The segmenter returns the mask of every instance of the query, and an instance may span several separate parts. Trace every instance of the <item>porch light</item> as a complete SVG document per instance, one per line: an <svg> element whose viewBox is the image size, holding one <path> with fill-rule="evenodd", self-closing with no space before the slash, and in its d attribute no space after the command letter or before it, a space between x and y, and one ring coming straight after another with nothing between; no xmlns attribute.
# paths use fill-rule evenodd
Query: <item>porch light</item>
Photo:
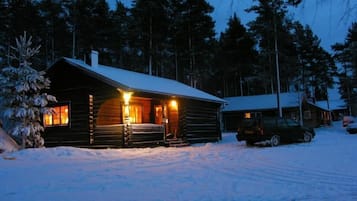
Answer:
<svg viewBox="0 0 357 201"><path fill-rule="evenodd" d="M125 106L126 105L128 105L131 98L132 92L123 92L123 97Z"/></svg>
<svg viewBox="0 0 357 201"><path fill-rule="evenodd" d="M170 108L176 110L178 109L178 105L176 100L171 100L170 103Z"/></svg>
<svg viewBox="0 0 357 201"><path fill-rule="evenodd" d="M131 120L130 117L130 113L129 102L131 98L132 92L125 92L124 90L123 94L124 104L124 123L129 124L130 124Z"/></svg>

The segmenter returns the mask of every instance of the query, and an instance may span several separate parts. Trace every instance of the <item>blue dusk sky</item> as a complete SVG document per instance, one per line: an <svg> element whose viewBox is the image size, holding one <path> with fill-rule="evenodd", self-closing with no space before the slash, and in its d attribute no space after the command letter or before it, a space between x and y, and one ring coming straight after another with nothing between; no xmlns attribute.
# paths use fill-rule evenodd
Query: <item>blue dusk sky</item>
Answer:
<svg viewBox="0 0 357 201"><path fill-rule="evenodd" d="M297 8L290 8L289 17L299 21L304 25L309 25L313 31L321 40L321 45L326 51L331 51L331 45L332 45L338 42L343 42L346 37L348 28L350 27L353 21L356 21L357 17L357 1L341 0L304 0ZM216 32L220 32L225 30L228 19L235 11L242 21L245 24L255 18L254 14L247 13L243 10L252 6L253 0L208 0L208 2L216 8L212 15L216 22ZM351 7L355 9L350 10Z"/></svg>
<svg viewBox="0 0 357 201"><path fill-rule="evenodd" d="M331 52L331 45L332 45L338 42L343 42L346 37L348 28L350 27L353 21L357 21L357 2L349 0L305 0L296 8L290 8L289 16L296 20L300 21L304 25L309 25L313 31L321 40L321 46L327 51ZM217 36L226 29L229 17L231 17L235 11L244 25L255 18L254 14L247 13L243 10L252 6L254 0L208 0L209 3L215 8L212 16L216 24L216 30ZM118 0L124 3L127 7L131 7L131 0ZM108 0L110 7L114 8L116 0Z"/></svg>

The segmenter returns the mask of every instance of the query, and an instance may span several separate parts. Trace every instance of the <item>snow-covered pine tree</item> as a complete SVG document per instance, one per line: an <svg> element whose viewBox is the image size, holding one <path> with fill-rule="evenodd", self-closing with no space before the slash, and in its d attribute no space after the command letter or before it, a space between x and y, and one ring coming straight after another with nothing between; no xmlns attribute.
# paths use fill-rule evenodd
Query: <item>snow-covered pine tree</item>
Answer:
<svg viewBox="0 0 357 201"><path fill-rule="evenodd" d="M0 96L2 96L3 112L3 118L7 119L11 125L8 131L9 134L22 141L22 148L29 147L41 147L45 144L40 132L44 132L44 128L41 123L41 118L43 114L48 114L52 113L51 108L47 107L47 103L56 101L55 97L46 93L42 93L42 90L49 88L50 84L50 80L45 77L45 72L36 70L31 67L30 59L39 52L40 46L32 48L32 37L27 37L25 31L23 36L16 39L16 45L11 47L13 53L11 53L10 58L16 65L3 68L0 73Z"/></svg>

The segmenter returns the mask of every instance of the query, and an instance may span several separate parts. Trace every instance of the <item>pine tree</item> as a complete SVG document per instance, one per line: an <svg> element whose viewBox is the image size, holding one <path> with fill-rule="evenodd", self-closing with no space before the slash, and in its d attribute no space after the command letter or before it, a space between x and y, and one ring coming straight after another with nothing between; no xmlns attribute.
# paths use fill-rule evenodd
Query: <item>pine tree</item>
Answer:
<svg viewBox="0 0 357 201"><path fill-rule="evenodd" d="M171 27L171 31L176 31L173 33L174 39L175 53L177 57L177 64L178 80L182 82L188 83L192 86L199 88L204 89L203 83L207 82L208 78L213 74L215 70L212 65L214 57L214 51L216 39L215 40L214 21L210 15L213 11L214 8L205 0L188 0L186 1L175 1L173 5L177 7L173 9L176 18L172 24L176 27Z"/></svg>
<svg viewBox="0 0 357 201"><path fill-rule="evenodd" d="M218 66L222 67L223 75L223 96L230 96L245 95L243 88L243 80L252 75L252 65L256 55L256 50L254 49L255 43L253 39L249 34L246 29L241 23L238 17L234 14L229 20L227 29L221 35L219 44L220 48L218 56Z"/></svg>
<svg viewBox="0 0 357 201"><path fill-rule="evenodd" d="M315 35L313 33L310 27L308 26L303 27L299 22L294 22L293 26L294 28L295 41L297 58L297 65L299 69L295 76L296 83L295 84L297 90L304 90L307 95L310 95L318 100L326 100L327 96L327 88L332 87L333 83L333 77L336 73L336 68L335 64L331 55L320 46L320 39Z"/></svg>
<svg viewBox="0 0 357 201"><path fill-rule="evenodd" d="M111 29L113 29L111 21L108 3L104 0L83 0L79 1L63 0L62 4L68 14L67 18L69 27L72 34L72 57L77 57L82 58L88 55L92 48L101 51L101 63L104 64L111 63L110 59L107 58L108 56L107 48L112 41L110 35Z"/></svg>
<svg viewBox="0 0 357 201"><path fill-rule="evenodd" d="M0 94L3 98L4 117L10 121L11 127L8 132L8 133L17 138L22 140L22 148L29 147L41 147L45 144L41 134L44 130L41 124L41 118L42 114L48 114L52 112L50 108L45 106L50 102L56 101L56 97L40 91L49 88L50 80L45 77L45 72L36 70L31 67L31 59L35 55L39 53L40 46L32 48L32 37L27 37L25 31L24 35L16 39L16 45L11 47L14 52L10 55L13 65L3 68L0 75L0 83L1 87Z"/></svg>
<svg viewBox="0 0 357 201"><path fill-rule="evenodd" d="M118 2L116 4L116 9L110 12L110 16L111 22L113 25L110 33L111 43L110 43L108 48L110 49L112 61L112 65L115 66L119 66L124 67L129 66L130 62L130 51L128 47L128 34L129 20L130 18L129 13L129 9L125 7L124 3Z"/></svg>
<svg viewBox="0 0 357 201"><path fill-rule="evenodd" d="M165 58L165 51L167 42L168 26L169 28L168 19L168 0L136 0L132 2L134 3L133 7L131 10L133 18L133 21L131 29L131 44L138 52L142 52L138 56L139 65L143 67L142 71L152 74L161 75L161 64Z"/></svg>
<svg viewBox="0 0 357 201"><path fill-rule="evenodd" d="M351 102L351 98L357 93L352 89L357 87L357 29L357 22L354 22L348 30L348 34L347 35L344 43L335 43L332 47L335 53L334 57L337 62L341 63L343 68L343 72L339 76L340 82L340 86L339 90L342 96L341 98L345 99L347 104L350 109ZM350 111L351 113L351 108Z"/></svg>
<svg viewBox="0 0 357 201"><path fill-rule="evenodd" d="M294 76L297 70L296 65L295 48L293 44L293 37L291 33L291 22L287 17L288 10L286 6L294 6L299 5L300 1L289 0L285 1L281 0L257 0L259 3L246 10L248 12L253 12L258 15L256 19L248 23L250 29L258 43L259 47L259 62L260 64L256 70L259 72L260 79L264 82L263 86L266 93L276 92L278 87L282 87L282 91L288 91ZM276 68L278 62L281 86L278 86L277 81L277 72Z"/></svg>
<svg viewBox="0 0 357 201"><path fill-rule="evenodd" d="M56 1L50 0L43 0L38 3L39 12L43 22L39 31L41 31L42 52L41 59L43 58L45 61L46 67L48 67L61 57L65 56L70 58L71 54L72 40L71 34L68 28L69 21L66 21L68 13L64 8L63 2Z"/></svg>
<svg viewBox="0 0 357 201"><path fill-rule="evenodd" d="M17 36L22 34L24 29L30 34L34 35L35 32L38 37L36 37L36 42L41 43L40 38L42 38L44 30L40 28L44 24L39 14L38 1L6 1L1 2L0 9L0 16L5 15L4 21L0 21L1 26L0 27L0 32L4 37L4 41L0 41L0 44L5 46L6 56L8 56L10 51L11 41L12 36ZM43 60L39 58L34 58L33 62L37 69L44 69L45 66ZM39 52L40 56L44 52ZM10 63L6 59L6 64Z"/></svg>

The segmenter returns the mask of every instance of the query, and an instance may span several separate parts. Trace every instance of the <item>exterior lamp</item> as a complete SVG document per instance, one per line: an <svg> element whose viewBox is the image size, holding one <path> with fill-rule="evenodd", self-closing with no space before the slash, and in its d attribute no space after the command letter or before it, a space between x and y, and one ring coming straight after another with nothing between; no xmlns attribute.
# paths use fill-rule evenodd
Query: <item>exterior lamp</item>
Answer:
<svg viewBox="0 0 357 201"><path fill-rule="evenodd" d="M178 109L178 105L176 100L171 100L170 103L170 108L176 110Z"/></svg>
<svg viewBox="0 0 357 201"><path fill-rule="evenodd" d="M126 105L128 105L131 98L132 92L123 92L123 97L125 106Z"/></svg>

